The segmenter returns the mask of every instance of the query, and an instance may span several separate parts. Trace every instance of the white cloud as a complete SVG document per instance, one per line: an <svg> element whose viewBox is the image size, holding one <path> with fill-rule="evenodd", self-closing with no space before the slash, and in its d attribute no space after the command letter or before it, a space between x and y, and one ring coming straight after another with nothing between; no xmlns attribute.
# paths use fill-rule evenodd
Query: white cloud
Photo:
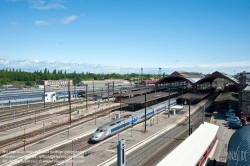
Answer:
<svg viewBox="0 0 250 166"><path fill-rule="evenodd" d="M60 23L65 24L67 24L75 20L77 17L76 15L71 15L73 16L70 16L60 20Z"/></svg>
<svg viewBox="0 0 250 166"><path fill-rule="evenodd" d="M10 23L13 25L17 25L18 23L14 21Z"/></svg>
<svg viewBox="0 0 250 166"><path fill-rule="evenodd" d="M36 21L33 23L37 26L49 25L49 23L45 21Z"/></svg>
<svg viewBox="0 0 250 166"><path fill-rule="evenodd" d="M31 72L38 70L44 70L45 67L51 71L55 69L60 70L66 70L67 73L75 71L79 73L83 72L104 73L119 73L123 74L128 73L135 73L140 74L141 70L141 67L125 66L108 66L101 64L90 64L86 62L84 63L73 63L71 62L65 63L58 61L52 62L45 60L41 61L36 59L36 60L21 59L17 60L11 60L5 57L0 57L0 64L1 68L15 68L20 69ZM202 64L182 66L161 66L161 73L170 74L175 71L197 72L201 72L204 74L211 73L217 71L226 73L231 74L237 73L244 71L250 71L250 61L244 61L240 62L229 62L213 64ZM143 73L148 74L158 74L159 66L153 66L149 67L145 66L143 68Z"/></svg>
<svg viewBox="0 0 250 166"><path fill-rule="evenodd" d="M31 8L32 8L40 10L58 9L65 9L64 5L61 3L63 3L62 0L27 0L29 3Z"/></svg>

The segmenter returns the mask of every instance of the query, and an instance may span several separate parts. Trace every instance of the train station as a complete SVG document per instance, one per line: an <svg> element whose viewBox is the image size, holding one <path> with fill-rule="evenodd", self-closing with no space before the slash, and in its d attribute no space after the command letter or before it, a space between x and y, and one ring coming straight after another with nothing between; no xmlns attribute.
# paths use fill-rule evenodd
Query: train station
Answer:
<svg viewBox="0 0 250 166"><path fill-rule="evenodd" d="M247 124L247 119L249 88L243 78L237 79L227 74L216 71L209 75L205 76L200 73L175 71L171 74L158 80L141 82L143 86L133 85L129 87L122 87L112 83L104 87L91 86L91 81L88 86L81 86L72 88L54 89L51 93L46 89L47 96L45 104L43 91L39 91L39 102L29 103L29 109L24 102L22 107L13 105L10 109L8 104L3 105L3 117L8 116L12 119L12 123L6 122L2 119L0 130L2 135L0 141L3 145L13 138L21 138L20 142L15 145L16 149L11 146L0 147L2 157L0 161L2 165L20 165L37 161L44 160L57 163L57 165L90 165L117 165L118 158L116 150L117 144L121 139L126 141L126 161L127 165L149 164L153 165L169 163L171 165L188 165L187 163L210 166L211 162L215 160L222 164L227 162L220 152L226 150L221 148L228 143L230 138L237 129L229 128L229 121L225 121L228 110L232 110L242 120L242 126ZM176 161L176 157L181 155L194 159L192 161L185 159ZM92 144L89 139L100 136L100 142ZM6 152L15 150L16 158L9 160L13 155ZM56 159L52 161L41 157L47 155ZM58 129L57 134L49 133L55 129ZM39 133L36 138L31 134L35 132ZM64 158L61 154L70 151ZM58 98L51 100L51 94ZM188 148L186 144L197 149ZM1 96L13 95L6 93ZM106 125L111 129L102 128ZM36 92L29 92L35 96ZM61 160L56 160L59 155ZM58 97L61 93L64 97ZM196 151L196 154L189 151ZM76 96L66 96L70 94Z"/></svg>

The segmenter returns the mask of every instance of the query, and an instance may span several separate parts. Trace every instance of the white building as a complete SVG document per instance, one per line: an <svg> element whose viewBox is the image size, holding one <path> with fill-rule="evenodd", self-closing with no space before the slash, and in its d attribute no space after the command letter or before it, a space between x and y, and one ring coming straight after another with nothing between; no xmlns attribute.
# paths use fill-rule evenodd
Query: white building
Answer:
<svg viewBox="0 0 250 166"><path fill-rule="evenodd" d="M44 87L44 85L35 85L34 87L38 89L43 89Z"/></svg>
<svg viewBox="0 0 250 166"><path fill-rule="evenodd" d="M45 102L55 102L56 100L56 92L46 92L45 95Z"/></svg>

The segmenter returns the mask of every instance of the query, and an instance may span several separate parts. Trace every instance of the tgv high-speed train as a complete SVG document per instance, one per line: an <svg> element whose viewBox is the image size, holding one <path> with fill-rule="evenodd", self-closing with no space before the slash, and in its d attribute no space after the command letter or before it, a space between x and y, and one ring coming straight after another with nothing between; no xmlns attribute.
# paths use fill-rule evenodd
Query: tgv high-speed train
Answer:
<svg viewBox="0 0 250 166"><path fill-rule="evenodd" d="M126 118L119 118L106 123L101 125L97 129L93 134L89 141L92 142L98 142L120 131L121 130L130 126L138 123L144 120L145 120L145 110L143 109L139 111L131 114L131 116L129 116ZM156 105L148 107L147 106L146 113L146 118L149 118L156 114L157 114L167 109L168 108L168 104L156 104ZM177 104L176 103L176 101L172 101L171 103L170 101L170 106Z"/></svg>

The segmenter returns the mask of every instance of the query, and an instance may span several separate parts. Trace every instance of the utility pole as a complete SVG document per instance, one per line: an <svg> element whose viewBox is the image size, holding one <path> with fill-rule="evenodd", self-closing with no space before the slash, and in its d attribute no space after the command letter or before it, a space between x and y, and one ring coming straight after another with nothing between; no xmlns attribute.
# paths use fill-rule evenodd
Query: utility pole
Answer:
<svg viewBox="0 0 250 166"><path fill-rule="evenodd" d="M183 83L182 85L182 107L183 105Z"/></svg>
<svg viewBox="0 0 250 166"><path fill-rule="evenodd" d="M43 96L44 102L44 109L45 107L45 79L44 82L44 92Z"/></svg>
<svg viewBox="0 0 250 166"><path fill-rule="evenodd" d="M88 99L88 85L86 85L86 94L85 98L86 102L86 111L88 111L88 101L87 103Z"/></svg>
<svg viewBox="0 0 250 166"><path fill-rule="evenodd" d="M74 86L75 96L75 100L77 98L76 85Z"/></svg>
<svg viewBox="0 0 250 166"><path fill-rule="evenodd" d="M122 112L121 101L121 87L120 89L120 116Z"/></svg>
<svg viewBox="0 0 250 166"><path fill-rule="evenodd" d="M109 104L109 82L108 84L108 106Z"/></svg>
<svg viewBox="0 0 250 166"><path fill-rule="evenodd" d="M93 94L92 101L94 101L94 79L93 82Z"/></svg>
<svg viewBox="0 0 250 166"><path fill-rule="evenodd" d="M141 84L142 82L143 78L142 74L143 76L143 68L141 68Z"/></svg>
<svg viewBox="0 0 250 166"><path fill-rule="evenodd" d="M168 113L168 117L170 117L170 84L169 87L169 94L168 98L169 96L168 105L168 109L169 109Z"/></svg>
<svg viewBox="0 0 250 166"><path fill-rule="evenodd" d="M159 73L158 74L160 77L161 79L161 68L159 68Z"/></svg>
<svg viewBox="0 0 250 166"><path fill-rule="evenodd" d="M68 82L68 95L69 109L70 123L71 126L71 99L70 86L70 79Z"/></svg>
<svg viewBox="0 0 250 166"><path fill-rule="evenodd" d="M114 102L114 80L113 82L113 104Z"/></svg>
<svg viewBox="0 0 250 166"><path fill-rule="evenodd" d="M191 134L190 121L190 106L191 100L189 98L189 137Z"/></svg>
<svg viewBox="0 0 250 166"><path fill-rule="evenodd" d="M146 131L146 113L147 101L147 94L145 92L145 133Z"/></svg>

